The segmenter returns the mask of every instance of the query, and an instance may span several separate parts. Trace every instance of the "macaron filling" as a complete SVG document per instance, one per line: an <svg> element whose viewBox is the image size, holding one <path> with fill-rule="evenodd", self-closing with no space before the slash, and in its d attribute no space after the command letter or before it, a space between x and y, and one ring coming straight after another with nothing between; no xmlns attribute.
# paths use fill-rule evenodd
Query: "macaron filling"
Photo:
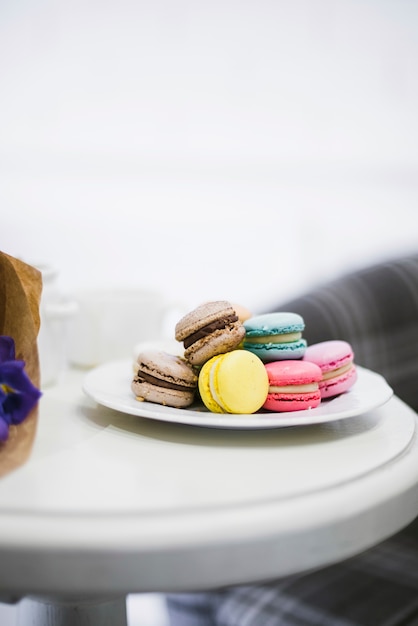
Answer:
<svg viewBox="0 0 418 626"><path fill-rule="evenodd" d="M353 366L353 362L351 361L345 365L332 370L327 371L323 372L322 377L323 381L331 379L342 375L349 371Z"/></svg>
<svg viewBox="0 0 418 626"><path fill-rule="evenodd" d="M146 382L146 383L167 389L182 391L192 389L193 389L197 386L195 385L185 383L184 385L178 384L173 381L166 380L138 371L135 377L135 382L142 383Z"/></svg>
<svg viewBox="0 0 418 626"><path fill-rule="evenodd" d="M308 383L297 385L291 385L281 386L273 385L269 386L269 393L292 394L292 393L296 394L317 392L319 387L317 382Z"/></svg>
<svg viewBox="0 0 418 626"><path fill-rule="evenodd" d="M261 336L245 336L245 344L256 344L279 343L291 343L300 340L302 336L302 332L293 332L291 333L276 334L272 334Z"/></svg>
<svg viewBox="0 0 418 626"><path fill-rule="evenodd" d="M222 319L216 320L204 326L188 336L183 340L184 349L188 348L196 342L208 336L212 335L215 331L224 329L238 321L239 317L235 314L226 316Z"/></svg>

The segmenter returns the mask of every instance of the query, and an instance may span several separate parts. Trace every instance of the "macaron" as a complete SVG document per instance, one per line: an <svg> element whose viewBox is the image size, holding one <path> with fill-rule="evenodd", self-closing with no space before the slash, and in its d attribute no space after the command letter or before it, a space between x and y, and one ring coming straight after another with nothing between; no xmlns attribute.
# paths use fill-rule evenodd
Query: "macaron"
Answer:
<svg viewBox="0 0 418 626"><path fill-rule="evenodd" d="M243 344L243 348L250 351L255 354L265 363L281 360L298 359L302 358L305 352L307 346L307 342L302 336L302 332L305 327L304 319L298 314L291 312L273 312L252 317L243 323L246 332Z"/></svg>
<svg viewBox="0 0 418 626"><path fill-rule="evenodd" d="M277 412L286 412L297 411L316 408L321 403L321 395L319 389L319 382L322 377L321 369L316 364L300 360L268 362L265 366L269 382L268 394L263 406L264 409Z"/></svg>
<svg viewBox="0 0 418 626"><path fill-rule="evenodd" d="M198 377L192 366L181 357L169 354L163 351L150 350L139 353L134 368L134 377L131 383L131 388L138 401L146 401L178 408L183 408L189 406L193 403L197 389Z"/></svg>
<svg viewBox="0 0 418 626"><path fill-rule="evenodd" d="M231 303L239 319L242 323L248 319L253 315L251 311L244 306L240 304L235 303Z"/></svg>
<svg viewBox="0 0 418 626"><path fill-rule="evenodd" d="M265 366L259 358L251 353L243 350L235 350L228 353L213 357L205 363L200 371L198 385L201 399L210 412L219 413L250 414L254 413L261 408L266 399L268 390L268 378Z"/></svg>
<svg viewBox="0 0 418 626"><path fill-rule="evenodd" d="M202 304L179 320L175 327L175 339L184 343L184 356L192 365L202 365L212 357L235 349L241 342L245 335L245 329L231 303L227 301L213 301Z"/></svg>
<svg viewBox="0 0 418 626"><path fill-rule="evenodd" d="M337 396L349 390L357 380L357 371L353 361L354 355L351 345L347 342L343 340L329 340L311 345L307 347L303 360L314 363L320 367L322 374L322 378L319 384L321 395L323 399Z"/></svg>

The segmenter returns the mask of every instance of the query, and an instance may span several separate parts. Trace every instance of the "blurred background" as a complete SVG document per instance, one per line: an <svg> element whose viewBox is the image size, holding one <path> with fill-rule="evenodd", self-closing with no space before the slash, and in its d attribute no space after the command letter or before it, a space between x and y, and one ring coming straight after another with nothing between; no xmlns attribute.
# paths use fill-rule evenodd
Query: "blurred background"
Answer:
<svg viewBox="0 0 418 626"><path fill-rule="evenodd" d="M50 0L3 0L0 5L0 249L32 263L51 263L57 268L63 289L106 285L152 287L191 306L208 299L226 298L258 310L344 271L418 248L418 71L418 4L410 0L210 0L153 0L77 0L67 3Z"/></svg>

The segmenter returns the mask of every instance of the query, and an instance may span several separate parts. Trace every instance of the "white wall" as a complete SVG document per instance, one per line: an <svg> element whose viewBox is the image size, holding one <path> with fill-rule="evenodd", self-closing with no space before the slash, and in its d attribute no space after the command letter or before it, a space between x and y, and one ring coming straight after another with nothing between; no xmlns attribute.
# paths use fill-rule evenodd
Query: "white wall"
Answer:
<svg viewBox="0 0 418 626"><path fill-rule="evenodd" d="M406 250L418 249L418 4L407 0L210 0L154 0L74 0L65 4L50 0L8 0L0 8L0 249L33 262L46 261L57 265L64 289L97 284L151 285L192 305L204 299L225 297L256 309L340 272Z"/></svg>

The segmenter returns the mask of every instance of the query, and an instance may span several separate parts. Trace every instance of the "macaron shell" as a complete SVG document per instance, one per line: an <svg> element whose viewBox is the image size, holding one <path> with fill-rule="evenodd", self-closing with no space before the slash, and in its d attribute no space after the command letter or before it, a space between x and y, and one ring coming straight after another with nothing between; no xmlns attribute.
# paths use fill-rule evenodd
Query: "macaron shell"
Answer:
<svg viewBox="0 0 418 626"><path fill-rule="evenodd" d="M353 360L354 354L351 345L347 342L343 340L331 340L309 345L305 351L304 360L313 362L320 366L323 373L342 367Z"/></svg>
<svg viewBox="0 0 418 626"><path fill-rule="evenodd" d="M235 350L231 352L213 357L203 366L199 376L199 391L203 402L210 411L218 413L251 414L259 410L265 401L268 390L268 377L263 363L258 357L244 350Z"/></svg>
<svg viewBox="0 0 418 626"><path fill-rule="evenodd" d="M304 331L305 325L303 318L298 314L291 312L274 312L265 314L254 316L244 322L244 326L248 337L258 337L268 335L285 334Z"/></svg>
<svg viewBox="0 0 418 626"><path fill-rule="evenodd" d="M328 379L319 383L319 387L322 399L331 398L346 392L353 386L357 379L357 371L354 364L347 372L334 378Z"/></svg>
<svg viewBox="0 0 418 626"><path fill-rule="evenodd" d="M131 384L131 389L138 401L146 401L176 408L185 408L191 405L194 400L194 391L190 390L183 391L165 388L154 385L147 382L142 382L134 380Z"/></svg>
<svg viewBox="0 0 418 626"><path fill-rule="evenodd" d="M177 341L182 341L190 335L200 329L220 319L236 314L236 313L230 302L222 300L217 301L212 301L203 303L188 313L178 321L175 327L175 337Z"/></svg>
<svg viewBox="0 0 418 626"><path fill-rule="evenodd" d="M210 384L211 371L215 367L219 360L220 356L215 356L206 362L200 370L198 384L198 390L202 401L209 411L215 413L226 413L215 400L211 393Z"/></svg>
<svg viewBox="0 0 418 626"><path fill-rule="evenodd" d="M314 363L302 361L284 361L272 362L264 365L268 376L269 386L298 385L305 385L313 382L318 383L322 378L322 373L319 367Z"/></svg>
<svg viewBox="0 0 418 626"><path fill-rule="evenodd" d="M265 402L263 408L270 411L279 412L288 412L304 410L316 408L321 403L321 395L319 390L315 392L301 394L269 393Z"/></svg>
<svg viewBox="0 0 418 626"><path fill-rule="evenodd" d="M256 355L265 363L281 360L295 359L300 359L304 356L307 346L307 341L303 338L297 341L285 343L277 343L253 344L247 343L244 338L243 347L244 349Z"/></svg>

